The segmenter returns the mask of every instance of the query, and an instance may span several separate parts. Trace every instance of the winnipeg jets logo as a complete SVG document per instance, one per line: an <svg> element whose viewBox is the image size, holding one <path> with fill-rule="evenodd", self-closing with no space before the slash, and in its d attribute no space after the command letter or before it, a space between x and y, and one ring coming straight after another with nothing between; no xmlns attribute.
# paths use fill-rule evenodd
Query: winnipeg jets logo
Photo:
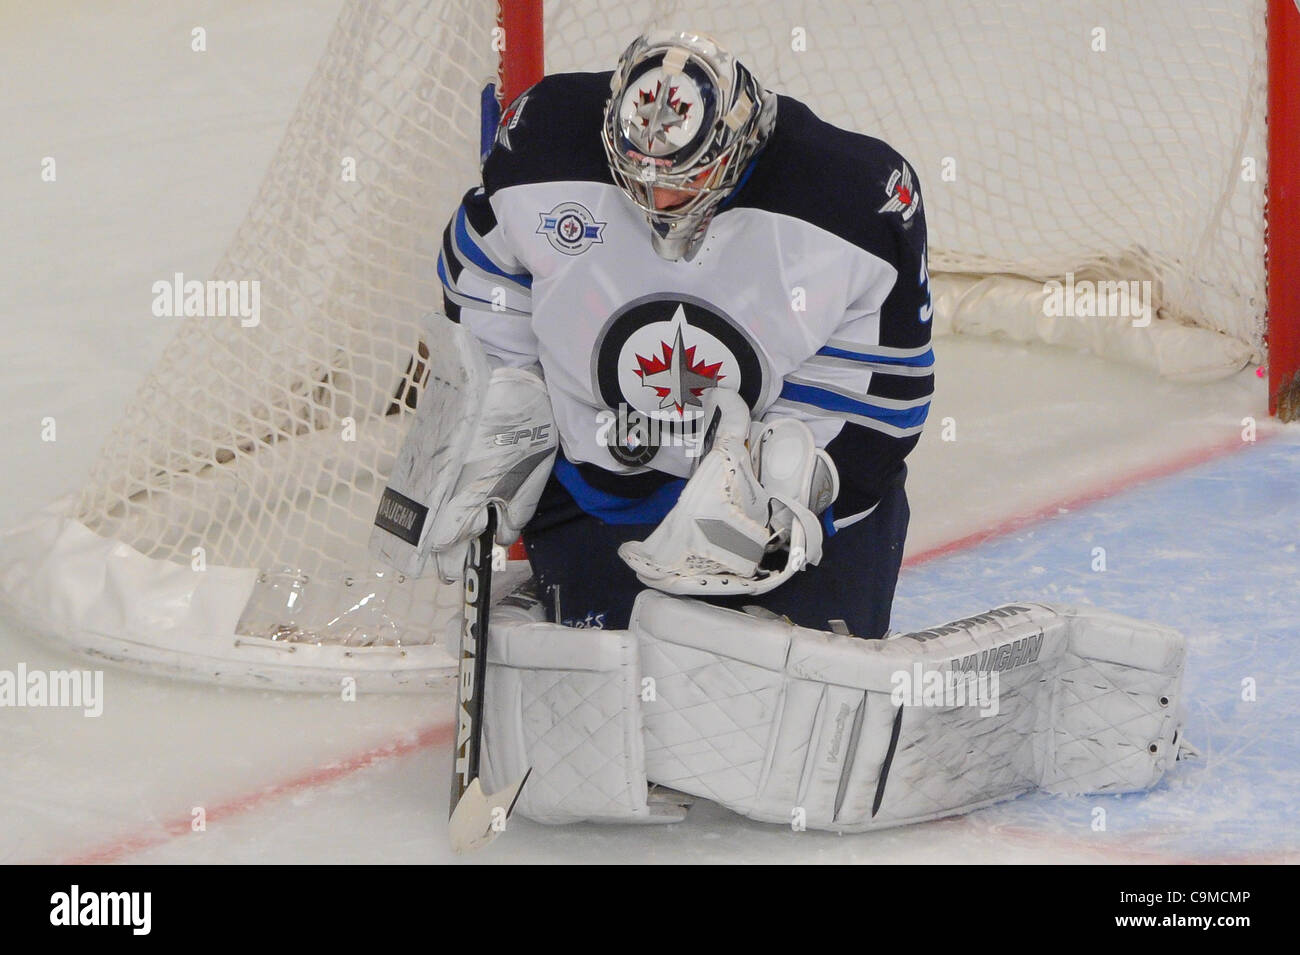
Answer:
<svg viewBox="0 0 1300 955"><path fill-rule="evenodd" d="M594 244L603 244L603 230L608 223L597 221L587 207L575 202L564 202L545 213L539 213L540 221L536 233L545 235L550 245L558 251L568 255L577 255L586 251Z"/></svg>
<svg viewBox="0 0 1300 955"><path fill-rule="evenodd" d="M629 87L620 106L620 117L623 134L636 150L650 157L658 157L675 152L691 142L701 126L700 110L696 107L702 99L694 79L684 73L667 74L662 68L654 68Z"/></svg>
<svg viewBox="0 0 1300 955"><path fill-rule="evenodd" d="M661 79L652 90L638 90L639 105L636 110L641 132L641 141L655 151L655 146L668 145L670 132L682 125L692 106L681 98L678 85L665 85Z"/></svg>
<svg viewBox="0 0 1300 955"><path fill-rule="evenodd" d="M605 443L612 458L627 466L644 466L666 447L684 447L696 438L708 389L721 387L736 390L751 408L765 406L781 379L772 377L763 355L744 329L711 302L677 293L654 293L629 303L612 315L596 339L591 368L593 390L601 406L616 415L619 426L613 438Z"/></svg>
<svg viewBox="0 0 1300 955"><path fill-rule="evenodd" d="M672 344L661 341L660 355L647 358L637 353L636 358L639 367L635 371L644 387L652 389L658 398L658 410L673 409L680 417L688 407L702 407L702 396L705 390L716 386L726 376L720 373L722 361L710 363L696 360L697 345L684 345L683 332L686 322L683 308L680 304L672 320L676 330Z"/></svg>
<svg viewBox="0 0 1300 955"><path fill-rule="evenodd" d="M885 187L885 193L889 198L877 212L883 213L892 212L901 212L901 219L906 222L911 219L921 205L920 195L914 187L912 171L905 163L900 169L893 170Z"/></svg>

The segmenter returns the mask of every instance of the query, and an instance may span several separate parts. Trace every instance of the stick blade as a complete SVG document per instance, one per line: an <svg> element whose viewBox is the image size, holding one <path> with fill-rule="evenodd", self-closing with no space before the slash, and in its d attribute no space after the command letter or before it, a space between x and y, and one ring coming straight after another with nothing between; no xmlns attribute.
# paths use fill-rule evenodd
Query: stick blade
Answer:
<svg viewBox="0 0 1300 955"><path fill-rule="evenodd" d="M504 829L504 824L512 811L519 794L530 773L531 768L516 782L493 794L483 793L480 777L475 777L460 798L450 816L448 828L449 840L454 852L461 854L482 848L495 839Z"/></svg>

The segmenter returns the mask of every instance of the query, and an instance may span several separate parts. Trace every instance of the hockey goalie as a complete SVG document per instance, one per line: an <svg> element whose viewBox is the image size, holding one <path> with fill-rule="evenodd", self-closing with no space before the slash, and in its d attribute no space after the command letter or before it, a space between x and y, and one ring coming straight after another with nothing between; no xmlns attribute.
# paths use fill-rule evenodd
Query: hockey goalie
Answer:
<svg viewBox="0 0 1300 955"><path fill-rule="evenodd" d="M887 143L825 124L799 101L768 91L731 53L701 34L662 32L636 38L611 72L549 75L506 108L481 174L443 233L438 272L471 384L446 436L424 451L439 476L420 502L390 495L389 509L422 515L410 543L432 554L443 577L455 578L494 506L502 545L522 536L535 581L492 611L483 714L482 781L489 792L528 775L516 811L541 822L677 820L682 810L656 787L712 800L757 820L849 832L956 814L1037 788L1066 793L1134 791L1155 785L1177 755L1183 638L1170 630L1093 611L1015 603L921 633L887 634L909 516L904 466L926 420L934 380L924 194L915 170ZM994 692L955 703L949 690L979 685Z"/></svg>

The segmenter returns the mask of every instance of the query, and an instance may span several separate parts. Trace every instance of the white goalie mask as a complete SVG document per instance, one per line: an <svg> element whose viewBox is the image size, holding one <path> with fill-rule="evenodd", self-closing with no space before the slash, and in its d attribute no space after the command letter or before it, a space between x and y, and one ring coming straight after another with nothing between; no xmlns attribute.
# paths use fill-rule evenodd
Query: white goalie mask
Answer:
<svg viewBox="0 0 1300 955"><path fill-rule="evenodd" d="M614 179L643 212L651 228L654 248L663 259L675 260L692 257L702 241L713 215L740 181L770 135L775 122L777 97L764 89L743 65L708 37L688 32L657 31L636 38L622 55L612 77L603 130L603 141ZM684 193L684 199L668 208L656 209L655 190L672 190Z"/></svg>

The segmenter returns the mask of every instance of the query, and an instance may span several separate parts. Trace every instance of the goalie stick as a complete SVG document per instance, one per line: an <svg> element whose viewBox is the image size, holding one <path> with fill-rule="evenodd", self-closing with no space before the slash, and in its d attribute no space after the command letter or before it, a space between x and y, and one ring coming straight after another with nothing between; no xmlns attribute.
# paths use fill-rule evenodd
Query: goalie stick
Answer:
<svg viewBox="0 0 1300 955"><path fill-rule="evenodd" d="M496 509L488 506L487 525L481 534L470 542L463 575L464 610L458 664L456 721L457 731L454 753L448 834L453 850L460 854L485 846L504 830L506 822L531 771L496 793L484 793L480 777L480 768L483 739L483 717L488 641L493 548L497 522Z"/></svg>
<svg viewBox="0 0 1300 955"><path fill-rule="evenodd" d="M442 387L426 389L420 396L413 422L394 463L388 485L382 495L370 541L372 555L408 576L422 576L432 553L429 537L433 517L452 494L452 463L463 458L477 422L488 372L482 352L470 347L465 334L452 335L458 352L460 377L442 382ZM485 794L479 779L493 549L500 516L492 505L487 505L485 529L466 543L462 579L464 615L461 630L449 835L453 848L460 853L486 845L502 830L528 774L499 793Z"/></svg>

